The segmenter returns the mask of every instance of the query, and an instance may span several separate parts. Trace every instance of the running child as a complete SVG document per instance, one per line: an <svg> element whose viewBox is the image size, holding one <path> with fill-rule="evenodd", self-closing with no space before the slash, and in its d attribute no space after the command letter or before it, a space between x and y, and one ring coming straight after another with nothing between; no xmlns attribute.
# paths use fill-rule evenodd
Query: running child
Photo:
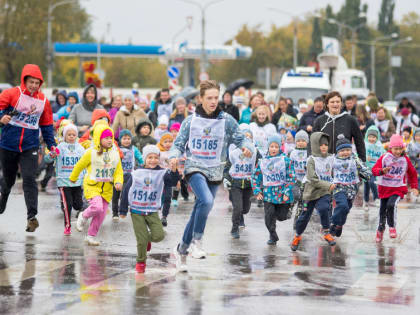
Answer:
<svg viewBox="0 0 420 315"><path fill-rule="evenodd" d="M170 170L166 170L159 166L159 159L160 151L158 147L154 145L148 145L143 148L143 155L145 162L144 166L132 172L131 176L125 186L123 192L121 200L121 211L126 214L130 208L133 226L137 242L137 256L136 271L144 274L146 267L147 251L151 250L151 242L161 242L164 238L164 233L162 224L159 218L158 212L161 207L163 190L166 186L171 187L177 184L180 178L176 163L170 163Z"/></svg>
<svg viewBox="0 0 420 315"><path fill-rule="evenodd" d="M89 203L89 207L78 216L76 228L79 232L83 231L84 226L88 219L92 218L86 239L87 245L97 246L101 243L97 242L96 236L105 218L108 205L112 198L113 186L116 190L121 191L123 183L123 172L120 158L118 150L113 144L114 141L112 128L104 124L100 124L95 127L93 131L93 146L87 150L75 166L70 176L70 181L75 182L78 178L80 173L87 168L87 173L84 177L83 186L84 194Z"/></svg>
<svg viewBox="0 0 420 315"><path fill-rule="evenodd" d="M127 129L122 129L119 134L119 140L118 144L123 155L121 161L124 177L124 185L129 177L136 167L136 163L139 166L144 164L142 156L140 152L136 147L132 145L132 136L131 132ZM121 192L115 189L115 186L113 189L112 204L113 220L118 222L119 218L125 219L126 215L122 214L119 215L119 203Z"/></svg>
<svg viewBox="0 0 420 315"><path fill-rule="evenodd" d="M411 186L411 192L418 197L418 182L417 173L409 158L404 151L404 143L401 136L395 134L390 138L389 151L382 155L378 160L372 169L373 176L379 176L378 185L378 190L380 202L379 224L376 236L376 242L380 243L383 239L383 233L388 222L390 238L397 238L396 223L396 212L398 203L408 192L407 184Z"/></svg>
<svg viewBox="0 0 420 315"><path fill-rule="evenodd" d="M293 194L292 189L296 180L294 168L293 164L289 158L281 151L282 140L279 135L271 135L268 140L268 154L258 162L256 167L252 176L252 183L254 195L256 195L258 200L264 200L265 224L269 232L270 237L266 244L271 245L275 245L279 239L276 230L276 221L283 221L290 218L290 209L293 202Z"/></svg>
<svg viewBox="0 0 420 315"><path fill-rule="evenodd" d="M367 131L365 136L366 158L366 165L371 171L372 168L383 153L385 153L385 150L380 140L380 132L378 128L374 125L369 127ZM369 211L369 200L370 190L372 191L373 201L377 200L379 198L377 188L375 181L376 180L375 176L371 176L369 180L364 182L364 202L363 207L365 211Z"/></svg>
<svg viewBox="0 0 420 315"><path fill-rule="evenodd" d="M333 193L333 198L335 202L335 206L331 221L330 234L337 237L341 236L343 227L346 222L347 216L352 207L353 201L357 194L360 180L359 177L364 180L368 181L372 175L370 171L352 151L352 143L341 134L337 136L336 149L336 153L333 165L333 182L335 186Z"/></svg>
<svg viewBox="0 0 420 315"><path fill-rule="evenodd" d="M249 212L251 205L251 197L253 196L253 192L251 182L251 178L257 161L261 156L257 149L250 158L244 157L241 149L232 144L229 147L229 159L225 165L223 185L230 190L230 195L233 209L232 210L232 224L231 235L233 239L240 239L239 228L245 228L244 216ZM252 142L253 134L248 124L242 124L239 126L245 137L251 140Z"/></svg>
<svg viewBox="0 0 420 315"><path fill-rule="evenodd" d="M64 235L71 235L71 214L72 210L81 211L83 207L82 190L81 186L83 180L84 172L81 172L76 181L72 182L68 179L74 167L84 154L85 150L77 141L78 130L74 124L68 124L63 128L62 135L62 142L59 143L55 151L56 154L49 154L45 156L46 163L51 163L55 162L56 179L61 201L61 208L64 215Z"/></svg>
<svg viewBox="0 0 420 315"><path fill-rule="evenodd" d="M307 171L305 181L306 181L303 194L303 210L299 216L296 223L296 233L291 244L291 250L296 252L302 239L302 236L312 215L314 208L316 208L319 214L321 222L323 235L324 240L331 246L335 245L335 240L329 231L330 225L329 211L331 202L331 194L335 187L333 183L332 173L334 157L328 153L329 143L330 140L328 134L321 132L313 132L310 138L312 155L307 158Z"/></svg>
<svg viewBox="0 0 420 315"><path fill-rule="evenodd" d="M153 145L157 144L157 143L156 139L152 136L153 134L153 126L152 122L148 119L141 119L135 129L136 135L132 140L133 143L138 149L141 153L145 145L151 144Z"/></svg>

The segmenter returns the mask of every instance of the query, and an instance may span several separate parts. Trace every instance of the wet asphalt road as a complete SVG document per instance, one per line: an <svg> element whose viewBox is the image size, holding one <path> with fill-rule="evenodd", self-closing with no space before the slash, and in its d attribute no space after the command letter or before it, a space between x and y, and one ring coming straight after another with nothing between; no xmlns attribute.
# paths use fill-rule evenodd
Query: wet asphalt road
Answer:
<svg viewBox="0 0 420 315"><path fill-rule="evenodd" d="M401 204L398 211L398 239L390 241L387 232L382 245L376 245L374 240L379 211L371 209L367 215L360 207L353 207L341 238L334 247L329 247L319 234L319 224L312 222L305 233L302 245L296 253L291 252L289 244L293 235L291 220L278 223L277 228L280 240L275 247L266 245L268 236L263 219L263 210L254 205L245 220L247 226L238 241L230 238L231 225L226 192L220 187L215 205L208 221L203 245L210 255L204 260L188 258L189 274L177 274L171 253L180 238L192 207L192 201L185 203L181 201L179 208L169 216L165 241L153 245L148 259L146 272L143 276L135 273L136 244L130 217L113 223L109 213L98 236L102 243L99 247L87 247L83 241L85 234L75 231L75 219L73 215L73 233L71 237L63 236L63 220L59 205L59 196L51 186L48 193L40 193L38 218L41 226L35 233L25 233L26 211L21 191L17 187L11 196L5 213L0 216L0 314L163 314L283 314L420 314L420 248L419 243L420 205Z"/></svg>

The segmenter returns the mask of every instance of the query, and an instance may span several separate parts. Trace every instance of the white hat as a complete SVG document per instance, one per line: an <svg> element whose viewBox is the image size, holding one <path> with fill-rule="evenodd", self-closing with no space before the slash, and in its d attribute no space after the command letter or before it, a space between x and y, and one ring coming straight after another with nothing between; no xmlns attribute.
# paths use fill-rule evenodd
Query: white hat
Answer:
<svg viewBox="0 0 420 315"><path fill-rule="evenodd" d="M63 137L65 140L67 132L71 130L75 131L77 137L78 133L78 131L76 126L73 124L70 124L66 125L63 129Z"/></svg>
<svg viewBox="0 0 420 315"><path fill-rule="evenodd" d="M155 145L149 145L151 144L147 145L143 148L142 153L144 160L146 159L149 154L155 154L159 155L160 153L160 152L159 148Z"/></svg>
<svg viewBox="0 0 420 315"><path fill-rule="evenodd" d="M163 115L159 117L158 121L158 125L168 125L169 123L169 119L167 115Z"/></svg>

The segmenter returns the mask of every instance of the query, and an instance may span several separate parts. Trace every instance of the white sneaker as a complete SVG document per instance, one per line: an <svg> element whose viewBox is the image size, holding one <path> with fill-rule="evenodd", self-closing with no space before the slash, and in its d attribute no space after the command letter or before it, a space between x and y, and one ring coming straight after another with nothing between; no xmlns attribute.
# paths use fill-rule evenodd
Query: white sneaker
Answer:
<svg viewBox="0 0 420 315"><path fill-rule="evenodd" d="M196 259L202 259L206 258L206 252L203 250L202 245L202 241L200 240L193 240L193 241L190 246L192 251L191 252L192 257Z"/></svg>
<svg viewBox="0 0 420 315"><path fill-rule="evenodd" d="M187 266L186 259L187 261L187 255L183 255L178 252L178 245L174 247L173 254L174 254L176 261L176 267L178 272L186 272L188 271Z"/></svg>
<svg viewBox="0 0 420 315"><path fill-rule="evenodd" d="M80 232L82 232L87 221L88 220L84 218L82 213L80 213L78 217L76 225L76 229Z"/></svg>
<svg viewBox="0 0 420 315"><path fill-rule="evenodd" d="M112 219L114 222L118 222L119 221L119 217L117 216L113 216Z"/></svg>
<svg viewBox="0 0 420 315"><path fill-rule="evenodd" d="M365 211L369 211L369 204L367 202L363 202L363 208Z"/></svg>
<svg viewBox="0 0 420 315"><path fill-rule="evenodd" d="M85 240L88 245L93 246L99 246L100 244L100 242L96 240L96 237L87 235Z"/></svg>

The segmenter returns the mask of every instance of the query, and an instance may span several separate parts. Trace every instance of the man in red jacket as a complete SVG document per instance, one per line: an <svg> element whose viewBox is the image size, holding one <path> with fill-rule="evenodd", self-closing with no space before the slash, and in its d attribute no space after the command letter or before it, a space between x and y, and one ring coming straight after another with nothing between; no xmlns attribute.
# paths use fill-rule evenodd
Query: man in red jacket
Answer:
<svg viewBox="0 0 420 315"><path fill-rule="evenodd" d="M53 118L50 103L43 93L39 90L44 80L38 65L28 64L23 67L21 78L21 85L4 91L0 95L0 121L2 128L0 143L0 160L3 172L3 179L1 183L0 198L0 214L4 212L11 189L15 182L19 165L22 177L24 196L27 209L27 232L34 232L39 225L37 220L38 190L36 180L36 174L38 163L39 133L40 129L44 140L51 151L55 152L55 142L53 130Z"/></svg>
<svg viewBox="0 0 420 315"><path fill-rule="evenodd" d="M418 187L417 172L410 160L404 152L404 144L401 136L395 134L391 137L389 146L390 150L381 156L372 168L372 172L374 176L378 176L378 190L380 201L380 205L379 224L376 237L376 242L380 243L382 241L386 223L388 223L390 236L392 238L397 238L396 225L396 218L395 213L397 205L400 199L404 198L404 195L408 193L408 189L407 185L410 185L413 194L418 195Z"/></svg>

